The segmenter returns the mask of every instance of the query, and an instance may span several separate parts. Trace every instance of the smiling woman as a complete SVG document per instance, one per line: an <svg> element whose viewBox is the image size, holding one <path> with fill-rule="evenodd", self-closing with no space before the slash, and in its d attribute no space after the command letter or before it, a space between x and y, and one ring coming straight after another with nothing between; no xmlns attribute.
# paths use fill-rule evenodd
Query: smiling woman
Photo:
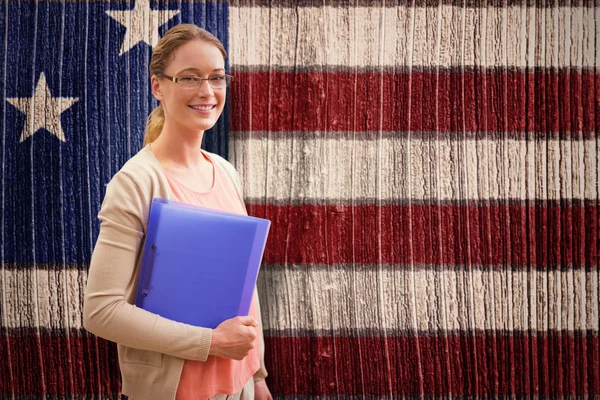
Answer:
<svg viewBox="0 0 600 400"><path fill-rule="evenodd" d="M235 399L270 399L271 395L265 383L264 352L258 297L255 291L249 315L226 320L214 329L191 326L163 318L133 305L140 267L141 256L151 201L159 197L241 214L246 213L237 173L231 164L217 155L200 149L204 132L215 124L222 112L226 99L226 88L233 78L225 73L225 51L220 41L210 33L194 25L181 24L169 30L154 49L150 65L152 92L160 104L148 118L143 149L126 163L109 183L100 214L101 228L91 262L84 304L84 326L92 333L117 343L123 383L122 392L133 399L167 399L190 400L224 397L230 395Z"/></svg>

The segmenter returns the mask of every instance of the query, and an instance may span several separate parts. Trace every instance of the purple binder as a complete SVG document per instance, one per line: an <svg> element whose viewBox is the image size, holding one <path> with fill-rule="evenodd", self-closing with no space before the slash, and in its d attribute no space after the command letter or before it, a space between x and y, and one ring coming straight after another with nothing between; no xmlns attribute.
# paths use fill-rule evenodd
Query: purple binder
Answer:
<svg viewBox="0 0 600 400"><path fill-rule="evenodd" d="M135 302L137 306L172 320L203 327L214 328L227 319L237 316L248 315L254 289L270 226L269 220L219 211L164 199L156 198L152 204L142 258L142 262Z"/></svg>

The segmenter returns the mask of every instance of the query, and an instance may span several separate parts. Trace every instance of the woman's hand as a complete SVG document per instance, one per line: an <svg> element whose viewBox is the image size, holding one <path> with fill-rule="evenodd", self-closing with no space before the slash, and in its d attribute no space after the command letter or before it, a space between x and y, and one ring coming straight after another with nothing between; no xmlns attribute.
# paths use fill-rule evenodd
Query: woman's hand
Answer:
<svg viewBox="0 0 600 400"><path fill-rule="evenodd" d="M254 382L255 395L254 399L257 400L273 400L272 396L267 386L266 382L264 379L257 381Z"/></svg>
<svg viewBox="0 0 600 400"><path fill-rule="evenodd" d="M239 360L244 359L255 346L254 342L257 337L257 332L256 328L258 325L257 321L251 316L245 316L241 317L234 317L223 322L214 329L212 333L211 347L208 354L224 358Z"/></svg>

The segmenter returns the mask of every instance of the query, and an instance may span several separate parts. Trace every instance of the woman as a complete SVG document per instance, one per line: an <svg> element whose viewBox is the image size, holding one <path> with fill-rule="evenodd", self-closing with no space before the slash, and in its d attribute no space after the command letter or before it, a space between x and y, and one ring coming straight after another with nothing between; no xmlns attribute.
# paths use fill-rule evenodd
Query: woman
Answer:
<svg viewBox="0 0 600 400"><path fill-rule="evenodd" d="M236 171L229 163L220 157L200 149L204 131L212 127L220 116L226 101L226 87L232 77L225 75L225 50L220 41L210 33L194 25L181 24L168 31L154 49L150 65L152 92L160 103L148 118L143 149L128 161L109 183L99 215L101 228L91 262L84 304L84 326L90 332L117 343L123 393L135 400L190 400L213 398L270 399L271 395L264 380L263 346L258 297L255 292L249 316L231 318L213 329L192 326L163 318L133 305L140 266L142 248L152 198L161 197L242 214L245 210Z"/></svg>

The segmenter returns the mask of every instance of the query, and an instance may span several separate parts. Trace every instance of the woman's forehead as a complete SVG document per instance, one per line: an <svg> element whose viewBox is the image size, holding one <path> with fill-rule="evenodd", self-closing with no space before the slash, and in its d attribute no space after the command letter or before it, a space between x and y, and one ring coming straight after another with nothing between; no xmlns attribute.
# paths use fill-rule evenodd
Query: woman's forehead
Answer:
<svg viewBox="0 0 600 400"><path fill-rule="evenodd" d="M197 72L209 73L215 71L224 69L225 65L224 59L218 47L211 43L197 40L187 43L178 48L174 53L170 63L167 67L167 69L176 71L193 70Z"/></svg>

